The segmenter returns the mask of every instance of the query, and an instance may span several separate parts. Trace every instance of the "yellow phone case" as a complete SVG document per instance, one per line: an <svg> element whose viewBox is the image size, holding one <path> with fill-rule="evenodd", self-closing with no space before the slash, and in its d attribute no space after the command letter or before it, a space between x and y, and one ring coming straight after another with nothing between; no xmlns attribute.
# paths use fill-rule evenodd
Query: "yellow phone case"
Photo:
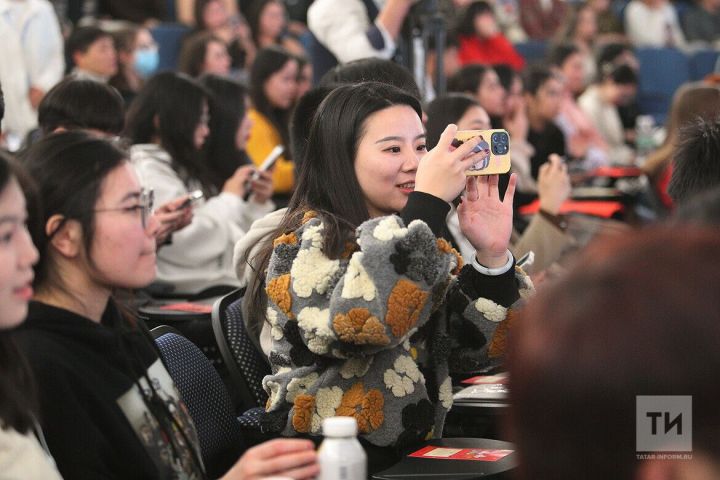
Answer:
<svg viewBox="0 0 720 480"><path fill-rule="evenodd" d="M452 144L456 147L469 140L478 136L482 137L481 143L476 147L486 152L485 156L473 165L470 169L466 170L466 175L489 175L500 174L509 172L511 166L510 149L510 140L508 132L503 129L491 129L487 130L468 130L458 131Z"/></svg>

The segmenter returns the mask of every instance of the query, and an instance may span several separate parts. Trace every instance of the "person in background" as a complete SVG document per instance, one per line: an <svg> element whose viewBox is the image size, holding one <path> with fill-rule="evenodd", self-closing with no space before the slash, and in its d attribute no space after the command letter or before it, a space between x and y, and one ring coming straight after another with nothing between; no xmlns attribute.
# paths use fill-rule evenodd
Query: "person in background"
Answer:
<svg viewBox="0 0 720 480"><path fill-rule="evenodd" d="M250 27L244 18L239 13L228 8L226 0L197 0L194 5L195 19L195 31L209 33L224 42L231 59L231 69L235 78L246 80L250 68L254 60L258 48L253 39Z"/></svg>
<svg viewBox="0 0 720 480"><path fill-rule="evenodd" d="M76 28L67 40L65 51L66 57L70 60L71 74L77 77L107 83L118 71L116 48L111 34L97 27L90 26Z"/></svg>
<svg viewBox="0 0 720 480"><path fill-rule="evenodd" d="M584 86L595 80L597 75L595 54L598 32L596 11L588 4L581 4L574 7L569 10L564 24L555 37L555 43L560 44L571 44L576 46L583 59L584 67Z"/></svg>
<svg viewBox="0 0 720 480"><path fill-rule="evenodd" d="M304 49L298 40L287 33L287 14L285 6L283 2L279 0L258 0L253 2L250 8L247 19L252 35L253 41L258 49L266 48L272 46L280 46L297 55L305 55Z"/></svg>
<svg viewBox="0 0 720 480"><path fill-rule="evenodd" d="M563 92L562 80L548 68L540 66L533 66L527 70L524 79L524 95L529 125L528 142L533 146L535 153L530 160L530 171L532 178L537 179L540 168L551 154L555 153L561 157L565 155L566 143L564 134L554 122L560 110L560 105Z"/></svg>
<svg viewBox="0 0 720 480"><path fill-rule="evenodd" d="M597 128L579 106L576 98L585 90L586 82L585 63L578 47L572 44L557 44L548 54L548 63L563 80L563 93L556 122L565 135L568 155L575 161L575 167L584 170L589 170L609 164L608 147Z"/></svg>
<svg viewBox="0 0 720 480"><path fill-rule="evenodd" d="M635 97L638 85L638 79L634 70L629 65L620 65L606 64L601 66L599 82L588 87L578 100L578 104L597 128L607 144L609 149L608 153L610 160L614 163L627 165L633 163L635 156L634 151L626 142L622 121L617 107L629 104Z"/></svg>
<svg viewBox="0 0 720 480"><path fill-rule="evenodd" d="M197 0L175 0L175 3L178 21L190 27L197 26L197 21L199 17L196 15L197 9L196 10ZM234 0L223 0L223 4L229 15L235 18L239 15L238 2ZM242 2L243 6L248 2Z"/></svg>
<svg viewBox="0 0 720 480"><path fill-rule="evenodd" d="M313 69L312 65L305 56L298 56L299 64L299 71L297 79L297 86L295 104L306 93L312 88L313 82Z"/></svg>
<svg viewBox="0 0 720 480"><path fill-rule="evenodd" d="M14 334L29 363L38 388L39 414L50 450L62 475L67 479L86 478L126 479L130 478L163 479L207 478L206 472L218 469L218 465L204 465L200 457L195 427L142 322L121 308L113 297L113 290L145 287L155 276L155 244L153 231L157 226L150 215L153 198L142 188L125 154L105 141L82 132L64 132L43 139L26 152L24 162L37 182L45 213L29 221L42 227L32 231L40 254L32 289L25 285L22 295L33 296L26 321ZM276 475L306 479L318 474L315 451L310 441L275 440L250 449L221 477L227 480ZM23 281L33 278L25 273Z"/></svg>
<svg viewBox="0 0 720 480"><path fill-rule="evenodd" d="M276 199L280 206L286 204L293 190L295 182L294 164L291 159L289 149L289 119L292 108L297 97L297 78L299 74L300 62L296 56L278 46L260 50L251 69L250 96L253 103L249 113L253 126L247 145L247 152L255 165L260 166L276 145L285 146L285 153L275 163L272 180Z"/></svg>
<svg viewBox="0 0 720 480"><path fill-rule="evenodd" d="M560 0L520 0L520 24L530 40L549 40L555 35L564 22L568 6L566 1Z"/></svg>
<svg viewBox="0 0 720 480"><path fill-rule="evenodd" d="M123 100L114 88L99 82L68 77L50 90L41 103L39 109L40 135L45 137L57 132L81 130L106 139L117 139L124 129L124 111ZM182 229L191 222L193 214L191 206L185 205L188 195L182 195L159 206L152 212L158 226L155 232L156 242L159 247L168 242L173 232Z"/></svg>
<svg viewBox="0 0 720 480"><path fill-rule="evenodd" d="M667 0L631 0L625 8L624 15L625 31L630 42L635 48L646 47L672 47L682 49L686 48L686 41L680 25L677 13L671 2Z"/></svg>
<svg viewBox="0 0 720 480"><path fill-rule="evenodd" d="M6 115L2 124L3 145L11 151L17 150L28 133L37 126L37 108L45 93L62 79L65 69L63 54L63 40L58 21L52 6L47 0L0 0L0 82L5 93Z"/></svg>
<svg viewBox="0 0 720 480"><path fill-rule="evenodd" d="M157 71L159 63L159 53L157 45L148 29L140 26L130 26L118 32L114 35L118 58L118 73L110 79L109 83L119 91L125 101L125 105L129 105L147 79Z"/></svg>
<svg viewBox="0 0 720 480"><path fill-rule="evenodd" d="M616 67L620 65L628 65L639 77L639 62L631 46L626 43L607 43L601 47L597 53L597 71L602 70L601 65L610 64ZM640 111L637 98L627 104L618 106L618 112L620 116L624 130L625 142L632 146L635 146L636 128L636 121Z"/></svg>
<svg viewBox="0 0 720 480"><path fill-rule="evenodd" d="M492 65L500 63L508 64L520 72L524 66L524 60L500 30L493 10L489 3L481 0L471 3L467 8L458 27L459 43L459 56L461 64L479 63L487 65Z"/></svg>
<svg viewBox="0 0 720 480"><path fill-rule="evenodd" d="M179 71L195 78L205 73L226 76L230 75L231 59L226 45L222 40L210 33L206 32L199 32L188 37L183 44L180 55L178 66Z"/></svg>
<svg viewBox="0 0 720 480"><path fill-rule="evenodd" d="M491 67L478 64L471 64L463 67L452 77L448 79L448 92L452 92L465 93L474 96L490 117L493 128L498 128L501 126L502 118L505 114L505 99L506 93L495 70Z"/></svg>
<svg viewBox="0 0 720 480"><path fill-rule="evenodd" d="M203 147L204 151L205 163L208 167L212 182L218 190L222 190L224 183L235 174L238 168L253 164L245 150L253 126L248 114L249 97L245 88L239 82L215 75L207 74L200 77L200 82L211 94L209 105L210 121L209 125L210 133ZM265 196L271 195L272 182L270 171L256 172L263 181L258 186L266 189Z"/></svg>
<svg viewBox="0 0 720 480"><path fill-rule="evenodd" d="M720 185L720 163L718 155L720 151L720 121L716 116L706 119L699 117L680 131L677 148L673 156L673 171L668 187L668 194L676 205L680 205L697 195Z"/></svg>
<svg viewBox="0 0 720 480"><path fill-rule="evenodd" d="M334 0L315 0L308 10L307 16L309 29L312 33L318 51L311 50L315 79L320 78L329 70L337 65L364 58L371 57L390 59L395 52L403 24L415 0L386 0L380 8L375 1L349 0L338 2Z"/></svg>
<svg viewBox="0 0 720 480"><path fill-rule="evenodd" d="M720 39L720 2L717 0L699 0L682 16L682 26L686 40L691 43L697 43L706 47L713 46L717 46Z"/></svg>
<svg viewBox="0 0 720 480"><path fill-rule="evenodd" d="M598 43L609 43L625 41L624 27L623 23L614 10L610 0L587 0L586 4L595 11L597 27L598 38L597 36Z"/></svg>
<svg viewBox="0 0 720 480"><path fill-rule="evenodd" d="M686 479L709 480L720 477L720 411L717 407L720 387L713 374L720 365L720 298L717 294L717 266L720 262L720 236L717 229L699 229L685 225L681 228L664 228L604 239L590 246L568 275L541 291L527 305L514 324L507 364L509 373L509 436L516 448L518 467L515 473L518 480L544 479L627 480ZM654 431L650 412L663 409L652 401L671 399L691 400L692 422L683 414L681 439L691 437L691 458L676 459L636 455L657 448L642 442L643 434L651 438ZM652 403L644 409L640 395ZM673 410L671 418L688 410ZM670 438L680 429L670 427Z"/></svg>
<svg viewBox="0 0 720 480"><path fill-rule="evenodd" d="M161 204L201 189L205 197L195 205L193 221L182 230L174 234L172 244L163 247L158 254L158 279L174 286L177 292L197 293L207 288L220 285L234 285L238 282L233 273L232 253L233 246L245 233L253 221L273 210L275 205L269 200L269 181L263 176L253 176L255 170L250 164L240 167L218 187L214 183L215 178L208 164L204 161L202 148L209 134L209 115L210 93L197 82L182 74L164 72L151 78L131 106L127 116L126 134L133 143L129 154L144 187L153 189L156 200Z"/></svg>
<svg viewBox="0 0 720 480"><path fill-rule="evenodd" d="M668 210L672 209L674 201L668 193L668 185L673 174L673 158L678 148L681 130L700 118L708 121L713 119L720 111L720 89L716 87L690 83L683 86L675 93L666 123L666 135L665 139L658 149L650 154L641 168L648 176L659 201L659 207Z"/></svg>

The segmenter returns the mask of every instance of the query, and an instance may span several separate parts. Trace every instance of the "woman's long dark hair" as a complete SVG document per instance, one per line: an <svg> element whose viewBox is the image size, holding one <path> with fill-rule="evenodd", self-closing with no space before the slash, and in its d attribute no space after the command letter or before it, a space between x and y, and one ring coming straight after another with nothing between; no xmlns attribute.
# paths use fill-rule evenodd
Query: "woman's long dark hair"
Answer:
<svg viewBox="0 0 720 480"><path fill-rule="evenodd" d="M7 330L0 329L0 428L5 429L13 429L23 434L27 433L32 428L34 421L34 415L37 411L36 391L31 372L24 358L17 347L12 337L12 333ZM4 191L13 179L18 179L18 167L9 159L0 153L0 194Z"/></svg>
<svg viewBox="0 0 720 480"><path fill-rule="evenodd" d="M300 65L300 62L296 56L280 47L268 47L259 51L252 66L250 84L250 94L254 108L268 119L279 133L288 154L290 144L289 121L292 108L282 109L273 106L267 98L264 91L266 81L275 73L281 70L288 62L293 61Z"/></svg>
<svg viewBox="0 0 720 480"><path fill-rule="evenodd" d="M237 131L246 113L246 105L247 91L243 85L236 81L215 75L207 74L200 77L200 83L211 92L210 111L210 134L205 143L204 148L206 163L212 180L218 191L222 190L225 181L232 176L238 167L251 163L245 151L237 149L236 140Z"/></svg>
<svg viewBox="0 0 720 480"><path fill-rule="evenodd" d="M160 146L167 151L172 159L172 166L186 184L190 179L199 180L207 196L212 194L214 188L208 169L204 164L202 152L195 147L193 139L195 130L201 119L203 104L209 104L209 94L201 85L186 75L172 72L164 72L154 76L147 82L133 102L128 112L126 134L133 144L153 143L159 139Z"/></svg>
<svg viewBox="0 0 720 480"><path fill-rule="evenodd" d="M365 132L365 122L374 113L395 105L404 105L412 107L420 117L422 113L419 101L396 87L378 82L368 82L341 86L332 91L319 106L311 124L307 147L299 168L297 186L288 206L288 210L272 238L299 228L305 213L310 210L315 211L324 221L324 253L332 258L339 258L346 241L360 224L370 218L363 192L356 177L354 165L358 147ZM264 276L273 249L270 242L260 252L256 266L256 274L250 290L252 297L249 312L249 323L259 323L264 318L266 301L263 297Z"/></svg>

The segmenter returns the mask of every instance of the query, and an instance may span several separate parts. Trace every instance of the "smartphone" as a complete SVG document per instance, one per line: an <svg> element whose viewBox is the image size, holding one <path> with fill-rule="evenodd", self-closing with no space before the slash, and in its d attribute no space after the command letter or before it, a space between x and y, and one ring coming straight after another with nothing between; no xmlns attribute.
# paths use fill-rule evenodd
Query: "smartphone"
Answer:
<svg viewBox="0 0 720 480"><path fill-rule="evenodd" d="M510 138L508 132L503 129L491 129L489 130L465 130L457 132L452 144L456 148L469 140L478 137L482 138L480 142L473 150L474 153L484 152L484 155L466 171L466 175L490 175L501 174L509 172L511 166L510 155Z"/></svg>
<svg viewBox="0 0 720 480"><path fill-rule="evenodd" d="M187 199L182 203L178 209L183 209L188 207L192 204L196 203L203 198L204 194L203 194L202 190L195 190L188 194Z"/></svg>
<svg viewBox="0 0 720 480"><path fill-rule="evenodd" d="M247 201L252 191L251 186L251 182L259 177L259 172L263 172L268 170L272 168L276 162L284 152L284 147L281 145L276 145L262 163L253 174L250 179L246 182L245 186L246 192L244 196L243 195L243 200Z"/></svg>

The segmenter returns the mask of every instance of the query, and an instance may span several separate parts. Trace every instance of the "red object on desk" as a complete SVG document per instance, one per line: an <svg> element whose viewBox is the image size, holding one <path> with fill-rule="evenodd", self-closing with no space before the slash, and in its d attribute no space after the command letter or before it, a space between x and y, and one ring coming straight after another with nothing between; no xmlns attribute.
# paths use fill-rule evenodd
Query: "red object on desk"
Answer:
<svg viewBox="0 0 720 480"><path fill-rule="evenodd" d="M499 460L514 452L513 450L501 449L455 448L428 446L407 455L411 457L427 459L460 460L466 460L494 462Z"/></svg>
<svg viewBox="0 0 720 480"><path fill-rule="evenodd" d="M610 218L614 215L624 211L624 206L622 203L613 201L580 201L566 200L560 208L560 214L577 213L606 218ZM536 200L520 208L519 211L522 215L531 215L539 212L540 200Z"/></svg>
<svg viewBox="0 0 720 480"><path fill-rule="evenodd" d="M642 176L643 172L640 168L636 167L599 167L589 173L590 177L607 177L614 178L633 177L637 177Z"/></svg>
<svg viewBox="0 0 720 480"><path fill-rule="evenodd" d="M186 302L181 302L165 305L158 307L162 310L178 311L196 313L205 313L210 314L212 312L213 305L201 304Z"/></svg>
<svg viewBox="0 0 720 480"><path fill-rule="evenodd" d="M475 376L461 381L461 383L466 384L478 385L483 384L499 384L506 385L508 382L508 377L505 375L485 375L481 376Z"/></svg>

